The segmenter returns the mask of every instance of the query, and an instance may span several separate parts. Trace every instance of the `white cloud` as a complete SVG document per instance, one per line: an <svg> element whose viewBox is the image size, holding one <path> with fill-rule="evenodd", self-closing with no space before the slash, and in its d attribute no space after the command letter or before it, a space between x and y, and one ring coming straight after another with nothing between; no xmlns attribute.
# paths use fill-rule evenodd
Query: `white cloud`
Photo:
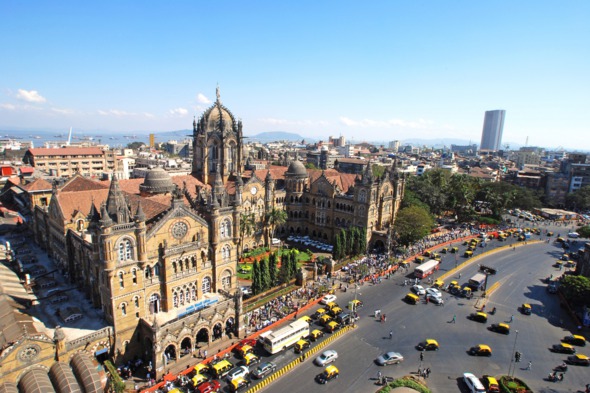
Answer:
<svg viewBox="0 0 590 393"><path fill-rule="evenodd" d="M390 128L399 127L404 128L419 129L426 128L433 125L432 121L423 119L419 119L416 121L411 121L400 119L379 120L365 119L359 120L355 120L345 117L340 117L340 122L346 126L350 127L363 128Z"/></svg>
<svg viewBox="0 0 590 393"><path fill-rule="evenodd" d="M74 112L74 111L70 109L56 108L51 108L51 111L56 113L66 115L75 113Z"/></svg>
<svg viewBox="0 0 590 393"><path fill-rule="evenodd" d="M178 116L180 117L185 116L188 114L188 110L185 108L180 107L178 108L177 108L169 110L169 114L173 115L174 116Z"/></svg>
<svg viewBox="0 0 590 393"><path fill-rule="evenodd" d="M111 109L107 111L101 110L96 111L101 115L104 116L110 116L110 115L118 117L130 116L134 116L137 114L136 113L119 110L115 109Z"/></svg>
<svg viewBox="0 0 590 393"><path fill-rule="evenodd" d="M23 89L18 89L18 92L16 96L18 99L23 100L28 102L32 102L39 103L46 102L46 98L45 98L39 94L37 90L32 90L28 91Z"/></svg>
<svg viewBox="0 0 590 393"><path fill-rule="evenodd" d="M147 118L148 118L152 119L156 117L154 114L146 112L144 112L143 115Z"/></svg>
<svg viewBox="0 0 590 393"><path fill-rule="evenodd" d="M0 103L0 108L7 110L11 110L12 111L16 109L16 106L12 104L8 103L2 103L1 105Z"/></svg>
<svg viewBox="0 0 590 393"><path fill-rule="evenodd" d="M197 98L197 102L203 104L210 104L211 102L204 94L200 93L198 93Z"/></svg>

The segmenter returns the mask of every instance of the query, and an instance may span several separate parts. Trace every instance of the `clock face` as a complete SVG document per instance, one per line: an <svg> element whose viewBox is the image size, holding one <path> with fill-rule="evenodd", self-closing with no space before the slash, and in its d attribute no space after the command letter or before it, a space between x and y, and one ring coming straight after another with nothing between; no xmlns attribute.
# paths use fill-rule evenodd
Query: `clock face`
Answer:
<svg viewBox="0 0 590 393"><path fill-rule="evenodd" d="M252 187L250 191L252 195L255 195L257 193L257 189L256 187Z"/></svg>
<svg viewBox="0 0 590 393"><path fill-rule="evenodd" d="M188 230L188 226L186 223L182 222L178 222L173 225L172 230L172 236L177 239L181 239L182 238L187 234Z"/></svg>

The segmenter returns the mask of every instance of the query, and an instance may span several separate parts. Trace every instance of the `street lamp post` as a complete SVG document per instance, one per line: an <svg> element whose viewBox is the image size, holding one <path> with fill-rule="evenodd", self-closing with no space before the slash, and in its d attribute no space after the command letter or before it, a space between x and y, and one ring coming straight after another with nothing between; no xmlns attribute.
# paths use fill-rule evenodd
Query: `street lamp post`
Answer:
<svg viewBox="0 0 590 393"><path fill-rule="evenodd" d="M516 358L515 360L516 354L516 347L518 335L518 330L516 330L515 333L515 338L513 346L513 350L511 355L511 359L509 367L508 376L513 377L515 369L516 369Z"/></svg>

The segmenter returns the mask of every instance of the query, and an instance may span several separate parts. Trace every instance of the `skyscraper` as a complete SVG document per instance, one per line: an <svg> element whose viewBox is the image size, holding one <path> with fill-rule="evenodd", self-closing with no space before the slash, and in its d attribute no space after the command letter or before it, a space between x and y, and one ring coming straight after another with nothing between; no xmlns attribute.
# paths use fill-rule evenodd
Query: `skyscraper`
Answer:
<svg viewBox="0 0 590 393"><path fill-rule="evenodd" d="M489 150L496 151L500 149L505 115L505 110L493 110L491 111L486 111L485 113L480 150Z"/></svg>

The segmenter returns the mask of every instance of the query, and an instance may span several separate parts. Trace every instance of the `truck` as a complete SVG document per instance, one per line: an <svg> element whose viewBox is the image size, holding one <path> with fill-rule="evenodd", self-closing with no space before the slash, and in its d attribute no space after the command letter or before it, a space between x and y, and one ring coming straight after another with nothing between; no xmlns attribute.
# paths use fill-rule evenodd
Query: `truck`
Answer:
<svg viewBox="0 0 590 393"><path fill-rule="evenodd" d="M474 291L480 290L484 287L486 280L486 275L483 273L478 273L471 277L468 282L468 286Z"/></svg>
<svg viewBox="0 0 590 393"><path fill-rule="evenodd" d="M439 269L440 262L436 260L432 259L415 268L414 275L416 277L420 279L426 278L427 277L432 274Z"/></svg>

